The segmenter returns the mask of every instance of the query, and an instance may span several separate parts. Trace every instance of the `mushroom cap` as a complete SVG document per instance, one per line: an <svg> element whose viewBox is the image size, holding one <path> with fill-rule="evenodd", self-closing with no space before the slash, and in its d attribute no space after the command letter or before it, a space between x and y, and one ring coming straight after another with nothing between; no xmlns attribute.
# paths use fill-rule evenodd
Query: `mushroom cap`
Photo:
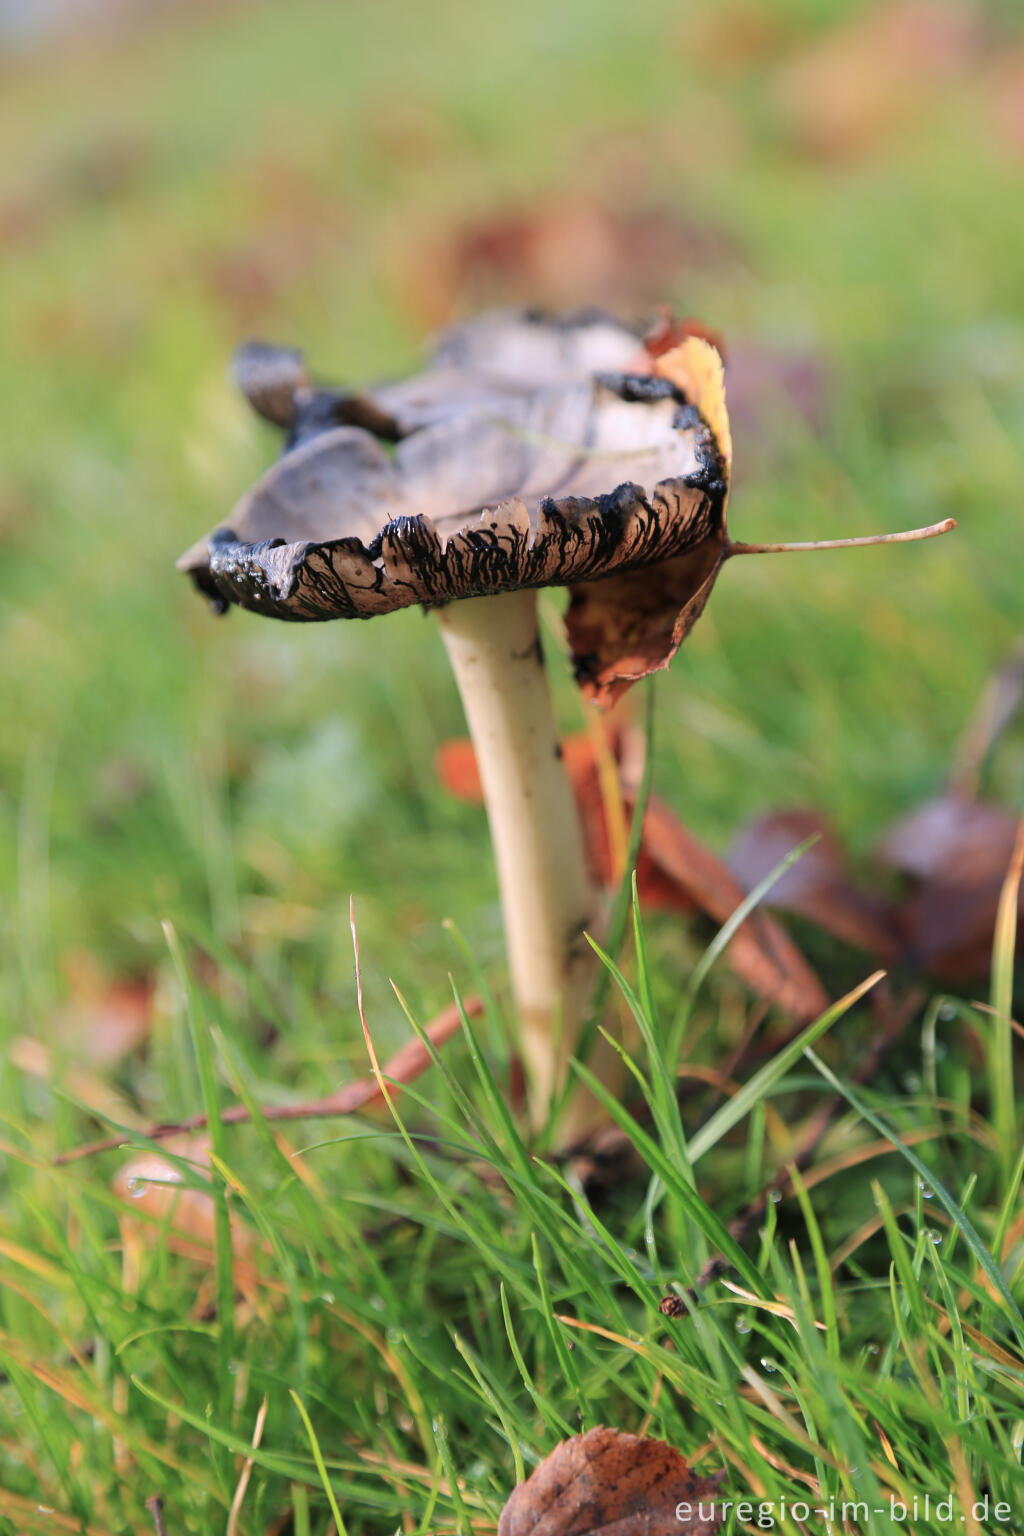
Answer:
<svg viewBox="0 0 1024 1536"><path fill-rule="evenodd" d="M372 616L416 604L430 607L521 588L570 586L568 632L580 685L599 702L608 703L639 677L667 663L702 609L727 548L725 517L730 452L720 357L709 343L693 335L652 359L637 333L593 311L552 320L524 311L497 311L452 329L441 338L427 369L415 377L360 394L315 387L298 352L251 342L236 357L236 377L257 412L288 431L284 454L240 500L228 521L178 561L222 611L231 603L276 618L301 621Z"/></svg>

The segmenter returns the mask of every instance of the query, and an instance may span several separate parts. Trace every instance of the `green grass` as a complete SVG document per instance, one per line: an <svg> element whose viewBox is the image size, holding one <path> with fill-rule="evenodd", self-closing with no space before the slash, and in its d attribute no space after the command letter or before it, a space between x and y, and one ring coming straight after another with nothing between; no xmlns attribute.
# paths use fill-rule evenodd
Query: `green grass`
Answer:
<svg viewBox="0 0 1024 1536"><path fill-rule="evenodd" d="M54 1168L53 1155L105 1130L62 1051L48 1080L0 1066L0 1519L10 1531L143 1529L148 1496L163 1497L169 1536L224 1529L263 1401L267 1417L234 1531L321 1533L487 1531L513 1483L563 1436L600 1422L663 1436L725 1477L725 1498L851 1504L975 1493L1024 1516L1020 1112L1005 1094L1013 936L1004 932L990 1000L1001 1019L954 997L923 1006L876 1082L852 1084L876 1021L865 998L798 1054L769 1020L770 1050L724 1107L713 1085L672 1093L678 1061L719 1069L746 1030L751 1003L718 962L690 992L707 936L679 919L650 916L615 956L614 1008L641 1027L629 1122L636 1163L612 1190L587 1196L574 1170L522 1141L504 1103L509 1051L501 928L482 812L447 800L433 780L433 751L462 721L437 635L418 612L367 626L277 627L238 612L216 623L172 569L176 554L223 515L274 449L229 390L226 358L249 330L304 345L322 372L356 379L409 366L423 341L439 244L458 221L549 195L661 208L726 240L734 259L688 262L667 278L665 298L741 345L812 352L828 380L817 430L779 401L776 425L737 429L733 532L746 539L853 535L958 517L955 536L918 547L735 564L656 694L654 787L705 840L723 850L744 819L776 803L822 805L860 858L889 820L943 784L960 728L987 676L1024 625L1018 518L1024 417L1020 162L990 129L988 73L977 63L876 150L840 163L810 160L786 138L772 76L822 19L798 0L774 8L775 51L743 61L708 48L702 6L592 4L298 4L203 7L69 49L0 62L0 246L11 341L0 352L3 675L0 679L0 1001L4 1039L55 1038L81 951L112 977L155 977L153 1031L112 1074L132 1125L209 1110L215 1125L211 1262L179 1252L169 1223L145 1219L137 1276L125 1271L114 1177L125 1152ZM216 1125L219 1106L314 1097L367 1070L347 925L355 892L366 1020L381 1061L452 998L486 987L496 1000L388 1115L288 1127ZM785 1164L818 1106L849 1094L804 1184L767 1208L736 1264L678 1321L656 1312L667 1287L684 1296L730 1221ZM1024 755L1019 731L1001 747L988 789L1019 805ZM836 995L863 980L871 966L822 949ZM579 699L554 659L561 718L578 727ZM184 1152L175 1165L200 1194L212 1189ZM906 1529L873 1513L852 1530ZM112 190L89 191L112 162Z"/></svg>

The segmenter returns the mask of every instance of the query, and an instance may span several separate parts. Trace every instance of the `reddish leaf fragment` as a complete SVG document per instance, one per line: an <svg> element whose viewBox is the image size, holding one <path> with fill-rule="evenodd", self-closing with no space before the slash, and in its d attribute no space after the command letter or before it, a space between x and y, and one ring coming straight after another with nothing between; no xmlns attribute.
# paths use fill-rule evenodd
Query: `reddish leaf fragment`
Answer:
<svg viewBox="0 0 1024 1536"><path fill-rule="evenodd" d="M561 745L564 765L572 787L582 821L589 872L592 882L599 887L612 887L622 875L615 862L594 746L588 735L580 734L563 738ZM436 758L436 771L441 784L453 795L470 803L483 804L483 794L473 744L468 738L443 742ZM637 880L640 897L649 910L691 911L694 904L671 878L667 877L647 850L642 847L637 863ZM618 736L611 743L612 751L618 753Z"/></svg>
<svg viewBox="0 0 1024 1536"><path fill-rule="evenodd" d="M657 321L644 336L644 347L653 361L674 350L690 337L701 338L717 351L724 362L726 358L725 345L720 333L698 320L688 317L676 318L668 307L662 307Z"/></svg>
<svg viewBox="0 0 1024 1536"><path fill-rule="evenodd" d="M774 1003L798 1021L809 1021L823 1013L830 1003L820 981L799 950L779 924L767 914L755 911L738 929L725 953L734 972L758 994ZM727 866L688 831L667 805L651 796L645 820L644 845L659 868L716 924L725 924L747 894Z"/></svg>
<svg viewBox="0 0 1024 1536"><path fill-rule="evenodd" d="M636 873L640 899L652 909L680 911L698 909L718 925L725 924L747 893L724 863L688 831L668 805L652 796L648 803ZM753 990L800 1021L815 1018L828 1006L828 999L816 975L779 924L763 913L755 913L737 930L725 954L734 972ZM614 865L604 802L593 744L588 736L571 736L563 740L563 756L581 815L592 879L599 885L613 886L621 875ZM471 742L454 740L443 745L437 759L439 778L451 792L479 804L483 798ZM627 809L632 813L634 798L626 788L623 792Z"/></svg>
<svg viewBox="0 0 1024 1536"><path fill-rule="evenodd" d="M721 1476L702 1478L692 1471L681 1454L666 1442L642 1438L602 1426L559 1444L526 1481L515 1488L499 1519L498 1536L673 1536L682 1530L692 1536L713 1536L721 1528L724 1516L715 1503Z"/></svg>
<svg viewBox="0 0 1024 1536"><path fill-rule="evenodd" d="M812 835L819 838L771 887L764 904L801 915L841 940L870 953L887 964L895 960L899 950L894 910L882 896L859 889L848 876L845 854L826 816L812 810L790 809L770 812L749 825L734 844L728 863L748 892L770 873L786 855Z"/></svg>
<svg viewBox="0 0 1024 1536"><path fill-rule="evenodd" d="M96 959L86 951L72 951L64 956L62 963L68 985L68 997L50 1028L63 1052L98 1069L113 1067L146 1042L152 1025L154 989L152 979L141 977L111 980L104 973Z"/></svg>
<svg viewBox="0 0 1024 1536"><path fill-rule="evenodd" d="M454 738L445 741L437 751L434 764L436 776L443 787L456 798L475 804L483 804L483 791L474 747L470 738Z"/></svg>

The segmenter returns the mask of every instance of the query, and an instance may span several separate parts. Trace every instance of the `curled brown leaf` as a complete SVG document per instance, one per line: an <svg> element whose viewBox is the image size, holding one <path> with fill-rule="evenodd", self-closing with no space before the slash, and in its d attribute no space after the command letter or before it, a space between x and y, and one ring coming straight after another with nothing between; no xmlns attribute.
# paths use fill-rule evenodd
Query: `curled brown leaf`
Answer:
<svg viewBox="0 0 1024 1536"><path fill-rule="evenodd" d="M1011 859L1018 821L1013 813L994 803L969 799L954 790L931 799L892 825L877 850L881 862L907 876L912 886L900 912L908 962L944 981L954 984L976 979L988 973L1000 895Z"/></svg>
<svg viewBox="0 0 1024 1536"><path fill-rule="evenodd" d="M765 899L765 904L802 916L841 940L889 964L895 960L900 949L893 907L882 895L862 889L853 882L848 872L845 852L826 816L814 810L796 808L771 811L750 824L735 841L729 857L730 868L749 892L793 850L813 835L818 840L774 883Z"/></svg>

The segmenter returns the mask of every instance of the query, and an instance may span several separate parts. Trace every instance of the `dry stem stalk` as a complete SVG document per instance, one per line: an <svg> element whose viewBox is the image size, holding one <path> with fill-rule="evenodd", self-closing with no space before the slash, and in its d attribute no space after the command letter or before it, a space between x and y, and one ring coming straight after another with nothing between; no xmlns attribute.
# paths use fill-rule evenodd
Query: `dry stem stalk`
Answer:
<svg viewBox="0 0 1024 1536"><path fill-rule="evenodd" d="M438 610L438 617L474 743L490 825L505 924L512 985L518 1014L534 1124L545 1120L553 1096L564 1085L568 1058L575 1048L593 971L593 957L583 932L593 926L598 906L588 879L580 820L563 764L539 639L535 592L517 591L490 597L462 600ZM562 1136L582 1130L580 1107L569 1107L572 1126L562 1125Z"/></svg>

